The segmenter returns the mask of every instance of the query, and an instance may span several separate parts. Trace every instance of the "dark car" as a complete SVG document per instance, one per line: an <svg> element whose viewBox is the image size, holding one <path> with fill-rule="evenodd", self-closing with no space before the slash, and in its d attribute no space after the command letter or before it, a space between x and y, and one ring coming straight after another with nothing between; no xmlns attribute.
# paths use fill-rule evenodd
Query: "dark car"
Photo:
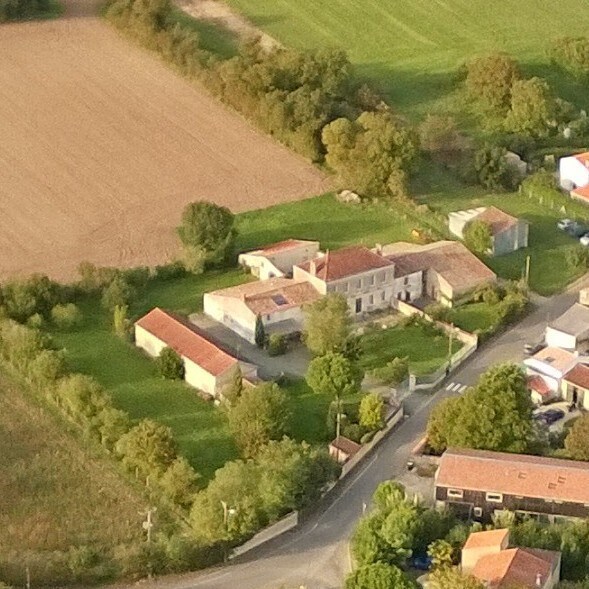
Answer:
<svg viewBox="0 0 589 589"><path fill-rule="evenodd" d="M409 559L409 563L412 568L423 571L427 571L431 568L432 560L429 556L425 555L421 555L419 556L414 556Z"/></svg>
<svg viewBox="0 0 589 589"><path fill-rule="evenodd" d="M524 351L526 355L534 355L546 347L546 344L543 342L538 342L536 343L526 343L524 346Z"/></svg>
<svg viewBox="0 0 589 589"><path fill-rule="evenodd" d="M573 237L578 238L582 237L588 231L588 227L586 225L576 222L575 222L565 231Z"/></svg>
<svg viewBox="0 0 589 589"><path fill-rule="evenodd" d="M565 412L560 409L548 409L548 410L534 414L534 419L541 422L545 423L547 425L551 425L563 418L565 416Z"/></svg>

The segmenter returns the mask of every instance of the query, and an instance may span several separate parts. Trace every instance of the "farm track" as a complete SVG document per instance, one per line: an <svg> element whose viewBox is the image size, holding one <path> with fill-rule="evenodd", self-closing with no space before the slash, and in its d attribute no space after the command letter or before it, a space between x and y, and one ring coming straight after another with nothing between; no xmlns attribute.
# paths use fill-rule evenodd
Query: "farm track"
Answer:
<svg viewBox="0 0 589 589"><path fill-rule="evenodd" d="M96 15L100 4L94 0L66 0L65 14L57 20L0 25L0 188L0 278L42 272L58 279L73 279L78 262L88 260L100 265L128 266L163 263L175 255L178 245L175 230L184 204L206 198L231 208L235 212L256 209L325 192L331 187L327 178L316 168L257 130L196 85L187 83L154 56L123 39Z"/></svg>

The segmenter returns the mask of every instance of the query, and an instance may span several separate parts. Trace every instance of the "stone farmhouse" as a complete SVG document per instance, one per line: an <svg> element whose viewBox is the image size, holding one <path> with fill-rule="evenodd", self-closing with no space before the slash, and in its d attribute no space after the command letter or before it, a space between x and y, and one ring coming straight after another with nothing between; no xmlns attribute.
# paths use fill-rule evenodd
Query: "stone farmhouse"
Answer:
<svg viewBox="0 0 589 589"><path fill-rule="evenodd" d="M548 550L514 547L509 548L509 529L498 529L471 533L461 551L461 569L464 574L470 574L482 582L490 589L509 589L515 587L523 589L554 589L560 580L561 558L560 552Z"/></svg>
<svg viewBox="0 0 589 589"><path fill-rule="evenodd" d="M464 231L471 222L476 221L484 222L489 226L492 236L492 243L489 253L494 256L507 254L528 246L529 225L527 221L512 216L493 206L452 212L448 214L449 229L451 233L462 239L464 238Z"/></svg>
<svg viewBox="0 0 589 589"><path fill-rule="evenodd" d="M541 521L555 522L572 518L589 518L589 463L544 457L465 449L448 449L442 456L435 477L435 498L437 505L450 507L460 515L488 522L496 511L507 510L537 518Z"/></svg>
<svg viewBox="0 0 589 589"><path fill-rule="evenodd" d="M426 245L418 245L401 242L371 249L363 246L351 246L323 253L319 252L317 241L289 240L240 255L241 264L251 269L253 274L266 279L208 293L204 297L204 313L231 329L251 343L255 340L255 327L257 316L263 322L266 332L288 334L301 331L303 324L303 307L328 293L339 293L347 299L352 316L362 316L366 313L395 307L397 301L412 302L423 298L438 301L450 306L458 302L478 286L496 281L496 275L460 242L442 241Z"/></svg>
<svg viewBox="0 0 589 589"><path fill-rule="evenodd" d="M246 380L257 380L257 367L240 361L220 348L197 330L195 326L181 317L158 308L154 308L134 324L135 344L152 357L158 357L163 349L167 347L171 348L182 358L185 371L184 379L190 385L216 398L231 380L238 368Z"/></svg>
<svg viewBox="0 0 589 589"><path fill-rule="evenodd" d="M585 202L589 201L589 152L585 152L567 157L564 157L559 160L559 175L560 185L564 190L569 191L571 197Z"/></svg>

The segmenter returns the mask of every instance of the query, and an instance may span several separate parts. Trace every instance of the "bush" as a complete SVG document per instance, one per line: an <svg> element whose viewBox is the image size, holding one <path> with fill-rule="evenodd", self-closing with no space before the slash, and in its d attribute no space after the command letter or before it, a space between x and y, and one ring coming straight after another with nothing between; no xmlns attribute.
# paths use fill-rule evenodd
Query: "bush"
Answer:
<svg viewBox="0 0 589 589"><path fill-rule="evenodd" d="M63 305L59 304L53 307L51 311L51 317L52 321L57 328L64 330L68 330L78 326L82 320L82 315L78 307L72 303L68 303Z"/></svg>
<svg viewBox="0 0 589 589"><path fill-rule="evenodd" d="M362 438L367 432L366 428L361 425L357 423L351 423L342 427L341 432L343 436L355 442L360 443Z"/></svg>
<svg viewBox="0 0 589 589"><path fill-rule="evenodd" d="M401 383L409 375L409 358L405 357L401 358L395 357L383 367L377 368L372 371L372 376L373 376L384 384L391 386L395 386Z"/></svg>
<svg viewBox="0 0 589 589"><path fill-rule="evenodd" d="M424 308L424 312L430 317L435 320L436 320L448 323L452 312L450 308L443 304L438 302L433 302L435 303L431 303Z"/></svg>
<svg viewBox="0 0 589 589"><path fill-rule="evenodd" d="M112 312L117 306L121 307L128 306L135 296L135 291L122 275L117 275L107 287L103 289L102 304L104 308Z"/></svg>
<svg viewBox="0 0 589 589"><path fill-rule="evenodd" d="M589 249L579 244L567 248L566 253L566 262L572 270L578 271L587 269L589 266Z"/></svg>
<svg viewBox="0 0 589 589"><path fill-rule="evenodd" d="M156 360L158 370L161 376L166 379L179 380L183 379L185 370L182 358L171 348L164 347Z"/></svg>
<svg viewBox="0 0 589 589"><path fill-rule="evenodd" d="M549 53L552 62L561 67L573 75L579 78L587 78L589 75L589 37L563 37L555 40L550 48Z"/></svg>
<svg viewBox="0 0 589 589"><path fill-rule="evenodd" d="M285 354L288 349L287 340L285 336L281 334L271 334L268 338L266 349L267 349L268 355L273 357Z"/></svg>
<svg viewBox="0 0 589 589"><path fill-rule="evenodd" d="M178 261L165 265L159 265L155 267L154 272L154 278L158 280L171 280L175 279L180 278L186 275L186 270L182 262Z"/></svg>

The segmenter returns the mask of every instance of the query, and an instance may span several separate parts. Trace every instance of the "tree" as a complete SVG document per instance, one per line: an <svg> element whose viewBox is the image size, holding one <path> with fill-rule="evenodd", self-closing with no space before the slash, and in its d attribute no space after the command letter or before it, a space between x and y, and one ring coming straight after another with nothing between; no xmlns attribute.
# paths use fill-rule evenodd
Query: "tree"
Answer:
<svg viewBox="0 0 589 589"><path fill-rule="evenodd" d="M582 79L589 77L589 37L563 37L555 40L550 49L550 56L552 61L576 77Z"/></svg>
<svg viewBox="0 0 589 589"><path fill-rule="evenodd" d="M322 140L326 150L325 161L337 174L341 187L355 190L361 194L370 197L392 196L390 184L397 193L404 190L404 186L399 187L400 176L399 171L406 173L411 166L417 154L416 144L409 130L388 109L376 112L364 112L354 121L344 118L337 119L324 127L322 133Z"/></svg>
<svg viewBox="0 0 589 589"><path fill-rule="evenodd" d="M446 568L451 566L452 564L454 553L454 548L449 542L443 539L439 539L434 541L429 545L427 553L432 560L432 565L434 569Z"/></svg>
<svg viewBox="0 0 589 589"><path fill-rule="evenodd" d="M345 589L414 589L415 585L398 567L377 562L377 563L361 566L348 575L345 581Z"/></svg>
<svg viewBox="0 0 589 589"><path fill-rule="evenodd" d="M103 291L102 300L102 304L104 308L112 312L117 306L121 307L128 306L135 296L135 291L121 275L117 275Z"/></svg>
<svg viewBox="0 0 589 589"><path fill-rule="evenodd" d="M550 124L555 115L555 102L551 95L548 84L542 79L536 77L526 80L519 80L513 83L511 94L511 106L504 123L507 131L525 134L534 137L542 137L547 135Z"/></svg>
<svg viewBox="0 0 589 589"><path fill-rule="evenodd" d="M488 253L492 246L492 231L490 225L486 222L475 219L466 225L463 235L465 244L475 253L480 255Z"/></svg>
<svg viewBox="0 0 589 589"><path fill-rule="evenodd" d="M342 354L329 352L323 356L316 357L310 362L306 376L306 380L310 387L318 394L324 395L330 398L339 398L351 395L357 392L360 388L363 376L363 371L353 362L344 357Z"/></svg>
<svg viewBox="0 0 589 589"><path fill-rule="evenodd" d="M234 240L236 235L236 230L234 226L234 216L228 208L205 201L189 203L184 209L178 231L182 244L188 248L200 248L204 251L207 263L217 265L225 263L233 251Z"/></svg>
<svg viewBox="0 0 589 589"><path fill-rule="evenodd" d="M79 325L82 319L82 315L78 307L72 303L60 304L54 306L51 311L51 318L54 324L60 329L67 330Z"/></svg>
<svg viewBox="0 0 589 589"><path fill-rule="evenodd" d="M316 355L323 355L329 352L341 351L345 346L351 335L352 320L350 316L346 298L339 294L330 293L305 308L305 342L310 351Z"/></svg>
<svg viewBox="0 0 589 589"><path fill-rule="evenodd" d="M445 401L435 408L428 422L428 441L434 450L441 451L450 446L508 452L526 452L533 441L534 431L532 416L533 405L527 388L525 375L520 367L513 364L500 364L489 369L481 376L476 386L470 389L460 398Z"/></svg>
<svg viewBox="0 0 589 589"><path fill-rule="evenodd" d="M264 348L266 341L266 337L265 328L261 316L257 314L256 319L254 337L255 343L258 348Z"/></svg>
<svg viewBox="0 0 589 589"><path fill-rule="evenodd" d="M120 438L116 445L116 451L121 456L123 464L131 470L135 470L147 477L151 475L161 476L167 470L177 457L178 446L173 437L169 427L159 424L149 419L143 419L127 433Z"/></svg>
<svg viewBox="0 0 589 589"><path fill-rule="evenodd" d="M165 347L161 351L156 360L158 370L161 376L166 379L177 380L183 379L185 370L183 361L179 354L169 347Z"/></svg>
<svg viewBox="0 0 589 589"><path fill-rule="evenodd" d="M500 191L501 190L514 188L514 178L512 170L509 166L506 159L506 150L500 147L486 146L475 153L473 166L477 182L487 189Z"/></svg>
<svg viewBox="0 0 589 589"><path fill-rule="evenodd" d="M434 571L431 575L430 579L432 589L485 589L485 584L473 576L469 575L463 575L459 569L455 567L443 567Z"/></svg>
<svg viewBox="0 0 589 589"><path fill-rule="evenodd" d="M446 161L450 159L466 147L466 141L459 131L453 117L440 115L435 115L429 114L419 127L420 145L422 150L428 153L433 157Z"/></svg>
<svg viewBox="0 0 589 589"><path fill-rule="evenodd" d="M178 456L166 470L158 481L158 485L168 499L174 504L185 508L190 506L197 490L198 475L185 458Z"/></svg>
<svg viewBox="0 0 589 589"><path fill-rule="evenodd" d="M384 402L381 396L377 393L371 393L364 396L360 402L359 415L359 421L360 425L366 428L370 431L375 431L381 429L384 424Z"/></svg>
<svg viewBox="0 0 589 589"><path fill-rule="evenodd" d="M109 451L113 450L118 440L129 431L131 426L128 414L123 411L113 407L107 406L102 409L97 415L96 420L98 435L100 443Z"/></svg>
<svg viewBox="0 0 589 589"><path fill-rule="evenodd" d="M227 384L224 388L222 394L225 399L230 405L234 405L242 394L243 388L243 376L239 364L236 364L233 368L228 380Z"/></svg>
<svg viewBox="0 0 589 589"><path fill-rule="evenodd" d="M43 350L35 356L29 364L28 371L28 378L31 383L40 389L54 384L63 376L66 374L67 370L63 352L52 350Z"/></svg>
<svg viewBox="0 0 589 589"><path fill-rule="evenodd" d="M383 367L377 368L372 371L372 374L375 378L383 383L393 387L398 385L408 377L409 371L409 357L395 357Z"/></svg>
<svg viewBox="0 0 589 589"><path fill-rule="evenodd" d="M584 414L576 420L565 438L565 448L570 458L576 460L589 461L589 414Z"/></svg>
<svg viewBox="0 0 589 589"><path fill-rule="evenodd" d="M128 309L127 305L116 305L113 310L113 328L115 333L118 337L125 338L129 335L130 323L128 319Z"/></svg>
<svg viewBox="0 0 589 589"><path fill-rule="evenodd" d="M511 98L511 90L514 83L520 76L517 64L511 57L503 53L495 53L490 55L475 59L467 64L466 87L468 94L479 103L483 111L499 115L504 114L509 109Z"/></svg>
<svg viewBox="0 0 589 589"><path fill-rule="evenodd" d="M249 458L256 456L264 445L271 440L280 439L287 431L291 415L289 408L288 399L284 392L274 383L268 383L255 387L245 388L233 407L229 409L228 416L230 429L244 457Z"/></svg>

